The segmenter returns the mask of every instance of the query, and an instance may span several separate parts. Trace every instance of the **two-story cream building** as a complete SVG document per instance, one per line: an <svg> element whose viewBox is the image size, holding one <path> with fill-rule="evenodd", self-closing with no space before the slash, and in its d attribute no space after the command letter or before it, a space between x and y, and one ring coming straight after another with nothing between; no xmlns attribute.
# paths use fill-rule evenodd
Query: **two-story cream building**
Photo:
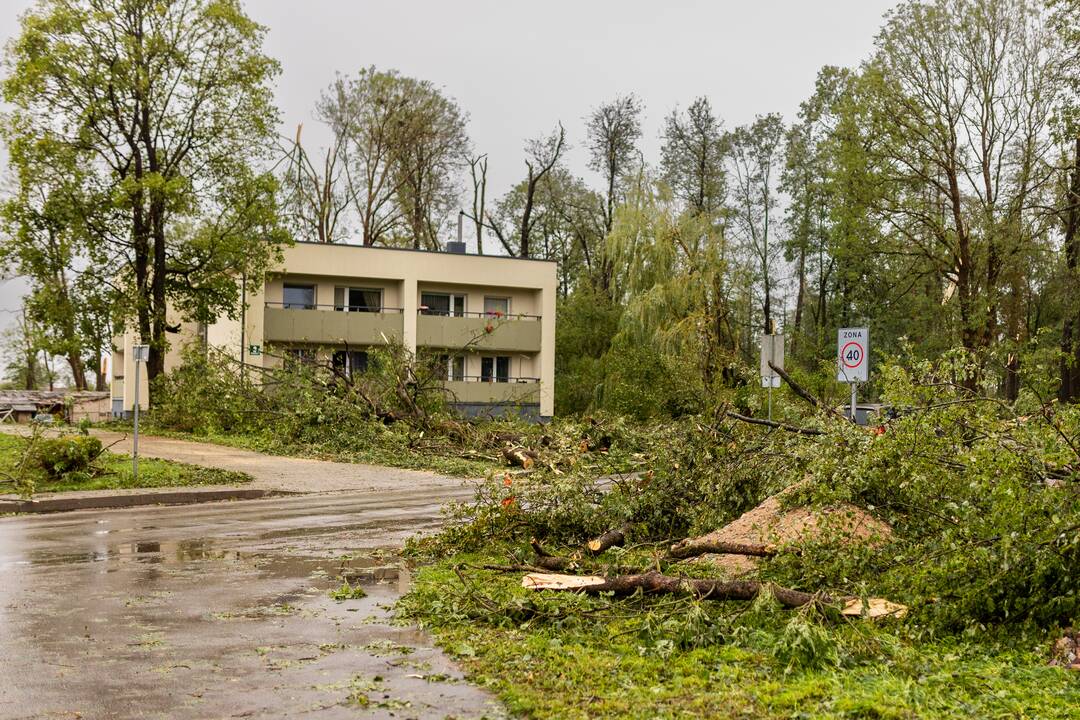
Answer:
<svg viewBox="0 0 1080 720"><path fill-rule="evenodd" d="M498 256L319 243L298 243L284 250L283 260L260 287L245 287L246 302L242 320L224 318L207 327L185 322L171 340L166 360L166 373L180 362L179 348L198 337L250 365L270 367L292 359L302 361L320 356L351 373L366 370L369 349L399 341L414 354L436 354L445 370L448 399L467 415L516 411L528 416L551 417L554 407L554 369L556 266L554 262ZM118 341L113 357L112 393L114 413L134 408L132 345L136 340L131 332ZM143 378L139 405L145 407L148 393Z"/></svg>

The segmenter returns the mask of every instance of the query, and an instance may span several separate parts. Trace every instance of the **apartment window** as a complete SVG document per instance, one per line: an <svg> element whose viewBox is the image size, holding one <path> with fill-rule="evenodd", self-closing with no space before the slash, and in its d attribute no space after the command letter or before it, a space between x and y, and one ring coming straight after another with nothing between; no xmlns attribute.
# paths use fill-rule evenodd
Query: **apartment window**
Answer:
<svg viewBox="0 0 1080 720"><path fill-rule="evenodd" d="M354 377L367 371L369 364L369 359L367 351L350 351L338 350L333 353L332 360L333 367L337 370L343 372L349 377Z"/></svg>
<svg viewBox="0 0 1080 720"><path fill-rule="evenodd" d="M287 309L314 309L316 305L316 290L314 285L310 284L295 284L285 283L283 290L283 307Z"/></svg>
<svg viewBox="0 0 1080 720"><path fill-rule="evenodd" d="M289 369L294 369L301 365L310 365L315 363L316 359L316 354L314 348L287 348L284 352L285 367Z"/></svg>
<svg viewBox="0 0 1080 720"><path fill-rule="evenodd" d="M481 357L481 380L485 382L509 382L510 356Z"/></svg>
<svg viewBox="0 0 1080 720"><path fill-rule="evenodd" d="M441 374L449 381L464 381L465 377L465 357L460 355L451 356L442 354L439 358L439 369Z"/></svg>
<svg viewBox="0 0 1080 720"><path fill-rule="evenodd" d="M425 293L421 293L421 313L427 315L453 316L458 317L465 316L465 294L441 293Z"/></svg>
<svg viewBox="0 0 1080 720"><path fill-rule="evenodd" d="M353 312L382 312L382 291L378 289L373 289L342 287L336 287L335 292L335 310Z"/></svg>
<svg viewBox="0 0 1080 720"><path fill-rule="evenodd" d="M505 317L509 315L510 300L506 297L484 297L484 315L498 317Z"/></svg>

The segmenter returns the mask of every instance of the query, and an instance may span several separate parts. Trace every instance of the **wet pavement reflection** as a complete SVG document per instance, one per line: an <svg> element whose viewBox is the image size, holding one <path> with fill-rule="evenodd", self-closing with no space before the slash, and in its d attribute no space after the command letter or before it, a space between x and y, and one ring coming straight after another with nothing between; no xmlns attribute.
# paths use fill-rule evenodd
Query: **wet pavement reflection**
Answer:
<svg viewBox="0 0 1080 720"><path fill-rule="evenodd" d="M435 493L425 490L321 495L193 506L139 508L0 519L0 649L6 680L0 687L0 718L160 718L305 717L470 718L502 716L488 692L464 682L460 670L420 631L392 623L388 607L409 585L409 570L395 552L411 533L436 529L441 521L440 506L448 499L468 497L468 487ZM345 580L364 589L366 597L337 601L328 594Z"/></svg>

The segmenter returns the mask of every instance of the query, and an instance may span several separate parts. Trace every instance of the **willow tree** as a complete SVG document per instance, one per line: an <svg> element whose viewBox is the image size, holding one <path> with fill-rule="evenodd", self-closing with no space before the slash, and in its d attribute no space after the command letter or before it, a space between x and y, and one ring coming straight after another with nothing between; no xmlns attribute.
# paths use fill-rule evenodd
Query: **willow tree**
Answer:
<svg viewBox="0 0 1080 720"><path fill-rule="evenodd" d="M273 178L258 169L272 147L277 114L270 87L279 65L261 52L265 29L245 15L238 0L43 0L22 17L20 33L8 47L4 99L14 108L5 125L8 141L60 146L82 170L77 197L88 201L73 210L87 226L88 251L115 282L123 320L151 345L148 375L153 381L164 369L170 308L186 320L209 321L221 313L238 314L240 276L261 274L283 238L276 224ZM33 168L15 167L25 185L34 185Z"/></svg>
<svg viewBox="0 0 1080 720"><path fill-rule="evenodd" d="M684 364L695 364L703 386L708 388L719 375L727 376L736 363L741 331L733 310L730 288L739 284L731 276L738 264L732 262L728 245L721 226L709 215L681 209L666 186L642 183L616 214L615 223L609 236L607 252L617 270L615 286L617 290L616 300L624 305L620 335L634 343L651 345Z"/></svg>

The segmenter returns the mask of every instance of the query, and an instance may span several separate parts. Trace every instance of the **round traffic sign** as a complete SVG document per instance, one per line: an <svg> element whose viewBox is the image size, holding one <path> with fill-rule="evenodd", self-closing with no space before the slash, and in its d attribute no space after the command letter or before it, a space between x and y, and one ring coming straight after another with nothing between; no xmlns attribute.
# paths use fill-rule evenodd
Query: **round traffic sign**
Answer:
<svg viewBox="0 0 1080 720"><path fill-rule="evenodd" d="M850 369L858 368L862 363L865 355L862 345L854 340L844 345L841 350L841 360L844 366Z"/></svg>

